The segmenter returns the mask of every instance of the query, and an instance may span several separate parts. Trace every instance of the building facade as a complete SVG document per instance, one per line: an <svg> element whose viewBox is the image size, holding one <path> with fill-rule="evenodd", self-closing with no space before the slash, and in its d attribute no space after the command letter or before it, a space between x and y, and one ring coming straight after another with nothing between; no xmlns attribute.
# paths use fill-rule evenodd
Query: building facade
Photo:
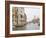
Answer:
<svg viewBox="0 0 46 38"><path fill-rule="evenodd" d="M13 25L18 26L24 26L26 23L26 14L24 12L24 8L22 7L15 7L14 6L12 15L13 17Z"/></svg>

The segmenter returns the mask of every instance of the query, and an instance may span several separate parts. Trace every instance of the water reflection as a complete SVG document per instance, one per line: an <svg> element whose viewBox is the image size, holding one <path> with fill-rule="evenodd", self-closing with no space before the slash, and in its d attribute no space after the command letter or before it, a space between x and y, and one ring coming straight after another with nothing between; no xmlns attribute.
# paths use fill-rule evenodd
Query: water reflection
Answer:
<svg viewBox="0 0 46 38"><path fill-rule="evenodd" d="M16 28L13 27L14 30L39 30L40 29L40 25L37 23L33 24L35 23L29 23L23 26L16 26Z"/></svg>

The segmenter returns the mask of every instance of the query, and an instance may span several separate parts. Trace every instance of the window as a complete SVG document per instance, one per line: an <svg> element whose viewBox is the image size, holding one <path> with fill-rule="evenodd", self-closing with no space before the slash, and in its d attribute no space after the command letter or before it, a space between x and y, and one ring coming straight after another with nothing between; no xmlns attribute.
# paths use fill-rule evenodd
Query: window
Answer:
<svg viewBox="0 0 46 38"><path fill-rule="evenodd" d="M21 19L23 17L21 14Z"/></svg>

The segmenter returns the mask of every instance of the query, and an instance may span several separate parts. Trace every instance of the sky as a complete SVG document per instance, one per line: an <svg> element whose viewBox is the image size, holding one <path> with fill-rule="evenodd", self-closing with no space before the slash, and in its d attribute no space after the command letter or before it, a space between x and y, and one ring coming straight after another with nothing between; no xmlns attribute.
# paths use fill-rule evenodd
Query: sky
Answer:
<svg viewBox="0 0 46 38"><path fill-rule="evenodd" d="M39 17L40 13L40 8L35 8L28 7L24 8L25 13L27 17L27 22L32 20L34 16L35 16Z"/></svg>

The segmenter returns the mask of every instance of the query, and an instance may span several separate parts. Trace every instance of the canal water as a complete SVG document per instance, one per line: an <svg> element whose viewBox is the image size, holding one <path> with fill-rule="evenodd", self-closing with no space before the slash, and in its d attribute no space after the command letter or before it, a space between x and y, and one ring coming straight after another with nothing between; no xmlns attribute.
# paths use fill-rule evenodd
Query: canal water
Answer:
<svg viewBox="0 0 46 38"><path fill-rule="evenodd" d="M40 28L40 27L37 23L33 24L35 23L30 23L25 26L25 30L39 30Z"/></svg>
<svg viewBox="0 0 46 38"><path fill-rule="evenodd" d="M39 30L40 28L40 24L39 26L36 22L35 24L33 23L29 23L27 24L22 27L23 26L19 27L17 27L13 30Z"/></svg>

